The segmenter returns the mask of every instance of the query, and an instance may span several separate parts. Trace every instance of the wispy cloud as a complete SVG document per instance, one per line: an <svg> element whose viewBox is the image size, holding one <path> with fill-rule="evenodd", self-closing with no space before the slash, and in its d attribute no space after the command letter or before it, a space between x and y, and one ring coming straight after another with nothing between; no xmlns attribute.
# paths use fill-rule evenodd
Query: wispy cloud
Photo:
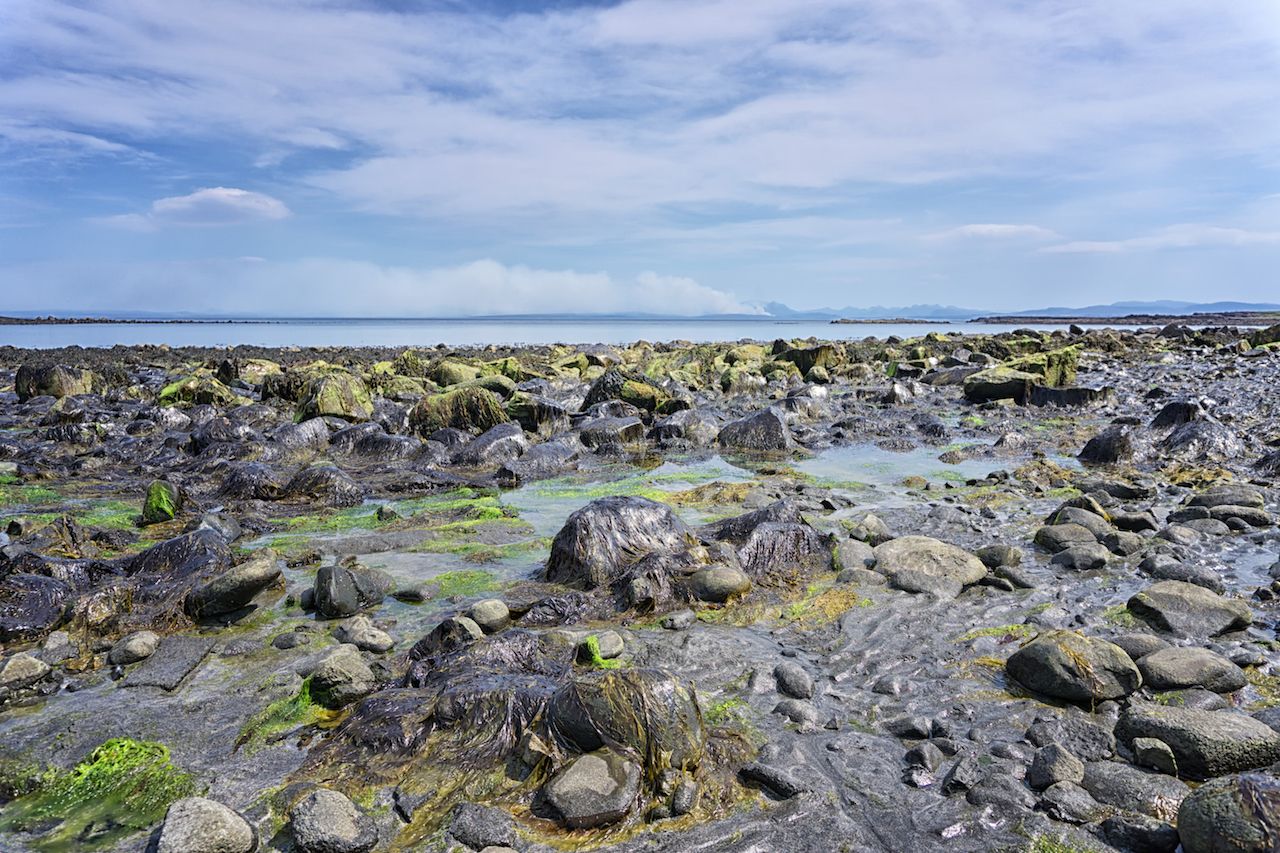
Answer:
<svg viewBox="0 0 1280 853"><path fill-rule="evenodd" d="M1032 239L1043 240L1056 238L1060 236L1051 229L1029 224L1009 224L988 223L984 224L968 224L943 231L929 236L934 239L972 238L985 239Z"/></svg>
<svg viewBox="0 0 1280 853"><path fill-rule="evenodd" d="M151 231L166 225L201 226L222 226L285 219L292 214L283 202L269 195L235 188L213 187L196 190L188 195L162 198L152 202L148 211L141 214L133 213L94 218L97 223L133 230Z"/></svg>
<svg viewBox="0 0 1280 853"><path fill-rule="evenodd" d="M625 279L598 272L539 269L484 260L451 267L426 268L391 266L332 258L314 258L278 263L251 256L238 259L93 265L59 262L0 268L0 283L15 295L7 307L17 310L41 310L70 301L83 311L118 308L120 293L127 295L127 304L163 310L292 316L456 316L480 314L574 313L583 314L643 313L673 315L760 313L728 293L702 285L690 278L647 272ZM111 288L86 287L86 281L96 281ZM39 289L28 285L39 280Z"/></svg>
<svg viewBox="0 0 1280 853"><path fill-rule="evenodd" d="M1184 224L1166 228L1154 234L1117 240L1075 241L1043 248L1042 252L1054 254L1109 254L1140 251L1150 251L1199 247L1267 246L1280 245L1280 231L1256 231L1196 224Z"/></svg>

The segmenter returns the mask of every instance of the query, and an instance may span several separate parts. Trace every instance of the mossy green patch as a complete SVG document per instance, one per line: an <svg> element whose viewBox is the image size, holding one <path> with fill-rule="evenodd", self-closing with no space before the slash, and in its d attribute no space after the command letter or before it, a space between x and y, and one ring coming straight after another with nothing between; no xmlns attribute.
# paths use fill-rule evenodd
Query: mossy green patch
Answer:
<svg viewBox="0 0 1280 853"><path fill-rule="evenodd" d="M0 831L38 831L41 835L31 843L34 849L48 853L61 853L109 846L160 821L171 802L198 792L194 778L171 764L169 749L158 743L116 737L100 745L88 758L69 771L48 771L35 790L8 805L0 822Z"/></svg>
<svg viewBox="0 0 1280 853"><path fill-rule="evenodd" d="M1245 669L1246 680L1258 697L1248 705L1248 710L1259 710L1271 707L1280 706L1280 677L1260 671L1255 667L1250 667Z"/></svg>
<svg viewBox="0 0 1280 853"><path fill-rule="evenodd" d="M129 529L134 527L137 512L134 506L123 501L109 500L90 504L85 511L72 514L76 521L88 527L118 529Z"/></svg>
<svg viewBox="0 0 1280 853"><path fill-rule="evenodd" d="M142 512L142 519L145 524L155 524L170 521L176 516L178 509L178 490L172 484L158 480L150 484L146 495Z"/></svg>
<svg viewBox="0 0 1280 853"><path fill-rule="evenodd" d="M41 486L27 485L0 485L0 506L48 506L57 502L62 498L56 491Z"/></svg>
<svg viewBox="0 0 1280 853"><path fill-rule="evenodd" d="M271 703L247 722L241 730L236 747L243 747L246 752L252 753L284 734L302 727L319 723L331 713L313 701L310 690L311 678L306 678L297 693Z"/></svg>
<svg viewBox="0 0 1280 853"><path fill-rule="evenodd" d="M598 635L592 634L585 639L584 644L587 659L586 663L594 668L603 669L617 669L621 667L621 661L614 659L606 659L601 656Z"/></svg>
<svg viewBox="0 0 1280 853"><path fill-rule="evenodd" d="M498 580L491 572L475 569L444 572L431 579L430 583L436 585L442 597L450 598L455 596L466 597L474 596L497 589L500 585Z"/></svg>
<svg viewBox="0 0 1280 853"><path fill-rule="evenodd" d="M977 628L963 634L953 639L952 643L963 643L985 637L1004 637L1019 638L1030 637L1036 633L1036 628L1026 624L1010 624L1006 625Z"/></svg>
<svg viewBox="0 0 1280 853"><path fill-rule="evenodd" d="M745 712L748 707L747 703L741 699L734 697L727 697L711 704L704 709L704 718L709 724L716 726L745 721Z"/></svg>
<svg viewBox="0 0 1280 853"><path fill-rule="evenodd" d="M1137 617L1130 611L1127 605L1122 604L1110 607L1103 611L1102 618L1106 621L1118 626L1128 628L1136 628L1141 624Z"/></svg>

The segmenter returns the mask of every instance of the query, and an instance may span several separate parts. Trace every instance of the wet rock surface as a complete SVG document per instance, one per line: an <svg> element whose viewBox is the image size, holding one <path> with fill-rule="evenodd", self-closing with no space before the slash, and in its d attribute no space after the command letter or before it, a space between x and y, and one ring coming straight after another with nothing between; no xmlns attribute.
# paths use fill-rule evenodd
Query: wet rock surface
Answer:
<svg viewBox="0 0 1280 853"><path fill-rule="evenodd" d="M1189 329L1177 336L1108 330L857 341L408 350L71 350L42 354L0 349L0 848L45 853L52 837L86 850L350 851L466 849L746 850L976 850L1165 850L1270 849L1275 837L1280 588L1275 397L1280 358L1242 355L1240 329Z"/></svg>

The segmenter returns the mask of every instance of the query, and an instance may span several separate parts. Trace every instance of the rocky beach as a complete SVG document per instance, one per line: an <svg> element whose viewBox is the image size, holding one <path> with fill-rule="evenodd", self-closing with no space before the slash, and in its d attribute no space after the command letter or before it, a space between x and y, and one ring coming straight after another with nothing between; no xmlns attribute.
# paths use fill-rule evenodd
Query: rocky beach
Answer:
<svg viewBox="0 0 1280 853"><path fill-rule="evenodd" d="M1172 325L1128 331L1083 329L885 339L466 348L0 349L0 849L14 853L147 850L162 853L366 853L370 851L956 851L1261 853L1280 849L1280 328Z"/></svg>

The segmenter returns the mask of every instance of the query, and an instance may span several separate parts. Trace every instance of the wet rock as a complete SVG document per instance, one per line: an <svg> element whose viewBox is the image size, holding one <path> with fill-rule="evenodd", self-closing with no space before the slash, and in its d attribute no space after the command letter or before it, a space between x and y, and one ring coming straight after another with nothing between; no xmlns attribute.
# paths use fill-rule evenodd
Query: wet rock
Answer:
<svg viewBox="0 0 1280 853"><path fill-rule="evenodd" d="M1080 461L1087 464L1106 465L1114 465L1132 458L1135 449L1128 428L1118 425L1109 427L1088 441L1078 455Z"/></svg>
<svg viewBox="0 0 1280 853"><path fill-rule="evenodd" d="M1092 531L1078 524L1069 523L1042 526L1037 531L1034 538L1035 543L1052 553L1057 553L1077 545L1093 545L1097 543L1097 538Z"/></svg>
<svg viewBox="0 0 1280 853"><path fill-rule="evenodd" d="M734 597L746 594L752 587L750 578L741 570L728 566L714 566L695 572L690 578L690 587L697 598L702 601L714 603L723 603Z"/></svg>
<svg viewBox="0 0 1280 853"><path fill-rule="evenodd" d="M1105 568L1111 553L1104 545L1094 544L1075 545L1065 549L1054 555L1050 562L1055 565L1076 571L1090 571Z"/></svg>
<svg viewBox="0 0 1280 853"><path fill-rule="evenodd" d="M339 792L323 788L314 791L291 809L289 816L289 827L295 843L302 853L366 853L378 843L378 833L374 822L362 813L351 800Z"/></svg>
<svg viewBox="0 0 1280 853"><path fill-rule="evenodd" d="M809 702L793 698L787 698L778 702L773 709L772 713L779 715L802 727L815 727L820 718L817 709Z"/></svg>
<svg viewBox="0 0 1280 853"><path fill-rule="evenodd" d="M457 841L475 850L483 850L490 847L501 846L513 847L519 842L512 816L500 809L469 802L456 805L451 813L448 831Z"/></svg>
<svg viewBox="0 0 1280 853"><path fill-rule="evenodd" d="M787 800L809 792L811 787L788 770L760 761L754 761L743 766L739 772L743 779L761 786L780 799Z"/></svg>
<svg viewBox="0 0 1280 853"><path fill-rule="evenodd" d="M963 382L963 391L965 399L972 403L980 403L1003 400L1012 400L1020 404L1026 403L1033 387L1041 382L1041 377L1006 367L993 367L967 376Z"/></svg>
<svg viewBox="0 0 1280 853"><path fill-rule="evenodd" d="M127 573L161 577L171 580L183 579L198 574L218 572L229 568L231 564L231 553L227 541L211 530L198 530L165 541L144 550L127 562Z"/></svg>
<svg viewBox="0 0 1280 853"><path fill-rule="evenodd" d="M379 654L389 651L395 644L395 640L386 632L378 628L366 616L356 616L334 631L334 637L340 643L352 645L361 650Z"/></svg>
<svg viewBox="0 0 1280 853"><path fill-rule="evenodd" d="M1007 660L1006 667L1008 674L1030 690L1050 697L1085 703L1123 698L1141 686L1141 677L1138 669L1122 649L1109 642L1066 631L1045 632L1022 647Z"/></svg>
<svg viewBox="0 0 1280 853"><path fill-rule="evenodd" d="M360 377L345 371L336 371L314 378L308 384L304 393L304 398L298 410L297 420L302 421L313 418L334 417L353 422L367 421L373 414L373 402L368 388Z"/></svg>
<svg viewBox="0 0 1280 853"><path fill-rule="evenodd" d="M1262 767L1280 760L1280 734L1253 718L1230 711L1208 711L1143 703L1130 705L1121 716L1116 729L1116 737L1124 741L1131 741L1135 738L1156 738L1167 744L1173 752L1180 775L1196 780Z"/></svg>
<svg viewBox="0 0 1280 853"><path fill-rule="evenodd" d="M744 572L756 582L768 582L788 579L798 572L831 570L832 554L829 543L808 524L768 521L756 526L737 552L738 562Z"/></svg>
<svg viewBox="0 0 1280 853"><path fill-rule="evenodd" d="M419 401L409 413L409 424L418 435L430 438L438 429L451 428L477 435L509 419L495 394L481 387L471 386L457 388L438 395L428 396Z"/></svg>
<svg viewBox="0 0 1280 853"><path fill-rule="evenodd" d="M646 432L643 421L637 417L601 417L588 420L579 427L578 438L584 446L594 449L618 448L639 443L644 441Z"/></svg>
<svg viewBox="0 0 1280 853"><path fill-rule="evenodd" d="M1131 814L1118 814L1107 818L1102 822L1101 827L1104 839L1117 849L1134 853L1174 853L1180 842L1178 831L1167 822L1143 815Z"/></svg>
<svg viewBox="0 0 1280 853"><path fill-rule="evenodd" d="M158 524L173 520L182 506L182 494L177 486L164 480L156 480L149 485L143 505L141 516L143 525Z"/></svg>
<svg viewBox="0 0 1280 853"><path fill-rule="evenodd" d="M38 638L63 623L67 602L72 593L71 585L61 580L43 575L18 572L5 576L0 584L0 642L12 642Z"/></svg>
<svg viewBox="0 0 1280 853"><path fill-rule="evenodd" d="M390 589L392 581L385 574L362 567L334 566L322 566L317 572L313 589L313 605L318 614L327 619L336 619L350 617L367 607L374 606L382 601Z"/></svg>
<svg viewBox="0 0 1280 853"><path fill-rule="evenodd" d="M794 448L794 440L782 414L775 409L769 408L727 424L721 429L717 437L717 444L727 449L750 452L786 452Z"/></svg>
<svg viewBox="0 0 1280 853"><path fill-rule="evenodd" d="M1042 790L1061 782L1080 783L1084 776L1084 764L1064 747L1058 744L1050 744L1037 750L1026 775L1027 784L1037 790Z"/></svg>
<svg viewBox="0 0 1280 853"><path fill-rule="evenodd" d="M160 637L153 632L144 630L132 633L117 641L108 654L108 662L114 665L127 665L144 660L156 652L160 643Z"/></svg>
<svg viewBox="0 0 1280 853"><path fill-rule="evenodd" d="M214 643L213 639L208 637L171 635L162 639L158 650L129 673L120 683L122 687L156 687L170 692L174 691L208 654Z"/></svg>
<svg viewBox="0 0 1280 853"><path fill-rule="evenodd" d="M312 694L316 701L328 708L339 709L373 692L377 685L375 676L354 646L342 645L327 654L317 665L311 674Z"/></svg>
<svg viewBox="0 0 1280 853"><path fill-rule="evenodd" d="M257 833L241 815L219 802L201 797L189 797L174 801L169 807L158 837L155 853L252 853L257 847Z"/></svg>
<svg viewBox="0 0 1280 853"><path fill-rule="evenodd" d="M275 551L267 549L256 555L249 561L228 570L208 582L189 591L184 601L184 609L190 617L197 620L230 614L245 608L261 592L279 580L282 574Z"/></svg>
<svg viewBox="0 0 1280 853"><path fill-rule="evenodd" d="M936 584L929 584L930 579L946 586L935 590L945 596L948 592L952 598L959 587L979 582L988 571L979 558L953 545L926 536L905 536L885 542L875 547L876 570L886 575L901 588L925 589L934 593Z"/></svg>
<svg viewBox="0 0 1280 853"><path fill-rule="evenodd" d="M1118 761L1087 762L1082 786L1098 801L1118 808L1164 820L1174 820L1179 805L1190 789L1186 784L1170 776L1145 770Z"/></svg>
<svg viewBox="0 0 1280 853"><path fill-rule="evenodd" d="M697 447L704 447L714 442L719 432L719 427L716 419L707 413L692 409L687 409L675 413L657 421L649 433L650 438L662 444L681 442Z"/></svg>
<svg viewBox="0 0 1280 853"><path fill-rule="evenodd" d="M978 549L976 556L990 569L1014 567L1020 565L1023 559L1023 554L1021 550L1013 546L1002 544L986 545Z"/></svg>
<svg viewBox="0 0 1280 853"><path fill-rule="evenodd" d="M494 466L519 458L529 449L529 442L520 426L512 421L494 426L459 449L453 459L454 464L471 467Z"/></svg>
<svg viewBox="0 0 1280 853"><path fill-rule="evenodd" d="M654 552L672 552L682 550L692 543L692 532L667 506L641 497L609 497L594 501L570 515L564 526L554 539L544 573L545 580L585 589L606 586L620 578L638 556Z"/></svg>
<svg viewBox="0 0 1280 853"><path fill-rule="evenodd" d="M18 690L29 686L39 681L51 672L51 667L36 657L26 652L20 652L7 658L0 666L0 691L6 690L11 691Z"/></svg>
<svg viewBox="0 0 1280 853"><path fill-rule="evenodd" d="M367 491L365 487L355 481L342 470L330 464L318 464L303 468L289 480L282 491L283 495L290 498L305 498L325 506L334 507L345 507L358 505L363 501Z"/></svg>
<svg viewBox="0 0 1280 853"><path fill-rule="evenodd" d="M1043 792L1038 802L1039 807L1055 820L1078 824L1094 822L1108 815L1112 810L1098 802L1090 793L1079 784L1079 780L1069 781L1063 780L1048 786ZM1083 779L1083 764L1080 771Z"/></svg>
<svg viewBox="0 0 1280 853"><path fill-rule="evenodd" d="M1246 447L1234 431L1219 422L1210 420L1194 420L1178 426L1161 442L1161 447L1167 454L1203 461L1222 461L1238 458L1244 455Z"/></svg>
<svg viewBox="0 0 1280 853"><path fill-rule="evenodd" d="M1210 637L1235 629L1247 627L1252 621L1252 614L1245 602L1220 596L1202 587L1179 581L1161 581L1129 598L1128 607L1131 612L1158 629L1182 636L1197 637Z"/></svg>
<svg viewBox="0 0 1280 853"><path fill-rule="evenodd" d="M797 663L789 661L778 664L773 671L778 691L788 696L799 699L809 699L813 697L815 689L813 678Z"/></svg>
<svg viewBox="0 0 1280 853"><path fill-rule="evenodd" d="M92 371L61 364L47 364L25 363L19 367L14 380L14 388L21 403L39 396L49 396L60 398L93 393L96 378Z"/></svg>
<svg viewBox="0 0 1280 853"><path fill-rule="evenodd" d="M499 483L508 487L556 476L576 468L581 455L582 445L575 437L548 441L534 446L518 458L506 461L499 468L496 476Z"/></svg>
<svg viewBox="0 0 1280 853"><path fill-rule="evenodd" d="M943 794L948 796L958 793L968 791L978 785L982 778L981 768L977 760L974 756L966 754L961 756L952 766L943 778L942 787Z"/></svg>
<svg viewBox="0 0 1280 853"><path fill-rule="evenodd" d="M1026 732L1026 739L1035 746L1043 747L1054 744L1060 744L1075 756L1085 762L1104 760L1114 755L1116 745L1115 738L1110 729L1093 722L1083 714L1075 713L1059 718L1037 720Z"/></svg>
<svg viewBox="0 0 1280 853"><path fill-rule="evenodd" d="M1185 853L1274 853L1280 833L1280 779L1270 774L1250 773L1211 780L1184 799L1178 811L1177 827Z"/></svg>
<svg viewBox="0 0 1280 853"><path fill-rule="evenodd" d="M1192 497L1188 503L1188 507L1200 507L1211 508L1225 505L1258 508L1264 507L1265 501L1263 494L1255 488L1244 485L1220 485L1204 491Z"/></svg>
<svg viewBox="0 0 1280 853"><path fill-rule="evenodd" d="M411 659L418 660L454 651L484 638L484 632L478 624L466 616L453 616L445 619L428 634L417 642L410 651Z"/></svg>
<svg viewBox="0 0 1280 853"><path fill-rule="evenodd" d="M1245 675L1239 667L1226 658L1206 649L1178 647L1170 647L1153 652L1137 661L1145 684L1155 690L1169 690L1198 686L1217 693L1227 693L1243 688L1246 683Z"/></svg>
<svg viewBox="0 0 1280 853"><path fill-rule="evenodd" d="M1173 776L1177 775L1176 759L1170 747L1162 741L1154 738L1134 738L1131 746L1134 756L1134 760L1137 765L1155 770Z"/></svg>
<svg viewBox="0 0 1280 853"><path fill-rule="evenodd" d="M1219 594L1225 592L1225 585L1222 579L1210 569L1206 567L1185 564L1168 555L1162 554L1154 554L1142 561L1138 569L1154 578L1162 580L1171 580L1194 584Z"/></svg>
<svg viewBox="0 0 1280 853"><path fill-rule="evenodd" d="M1141 658L1154 652L1171 647L1169 642L1152 634L1132 633L1113 638L1113 642L1122 649L1136 662Z"/></svg>
<svg viewBox="0 0 1280 853"><path fill-rule="evenodd" d="M544 789L548 802L557 810L566 826L572 829L597 827L617 822L626 816L633 806L639 793L641 768L607 748L576 757L549 781Z"/></svg>

